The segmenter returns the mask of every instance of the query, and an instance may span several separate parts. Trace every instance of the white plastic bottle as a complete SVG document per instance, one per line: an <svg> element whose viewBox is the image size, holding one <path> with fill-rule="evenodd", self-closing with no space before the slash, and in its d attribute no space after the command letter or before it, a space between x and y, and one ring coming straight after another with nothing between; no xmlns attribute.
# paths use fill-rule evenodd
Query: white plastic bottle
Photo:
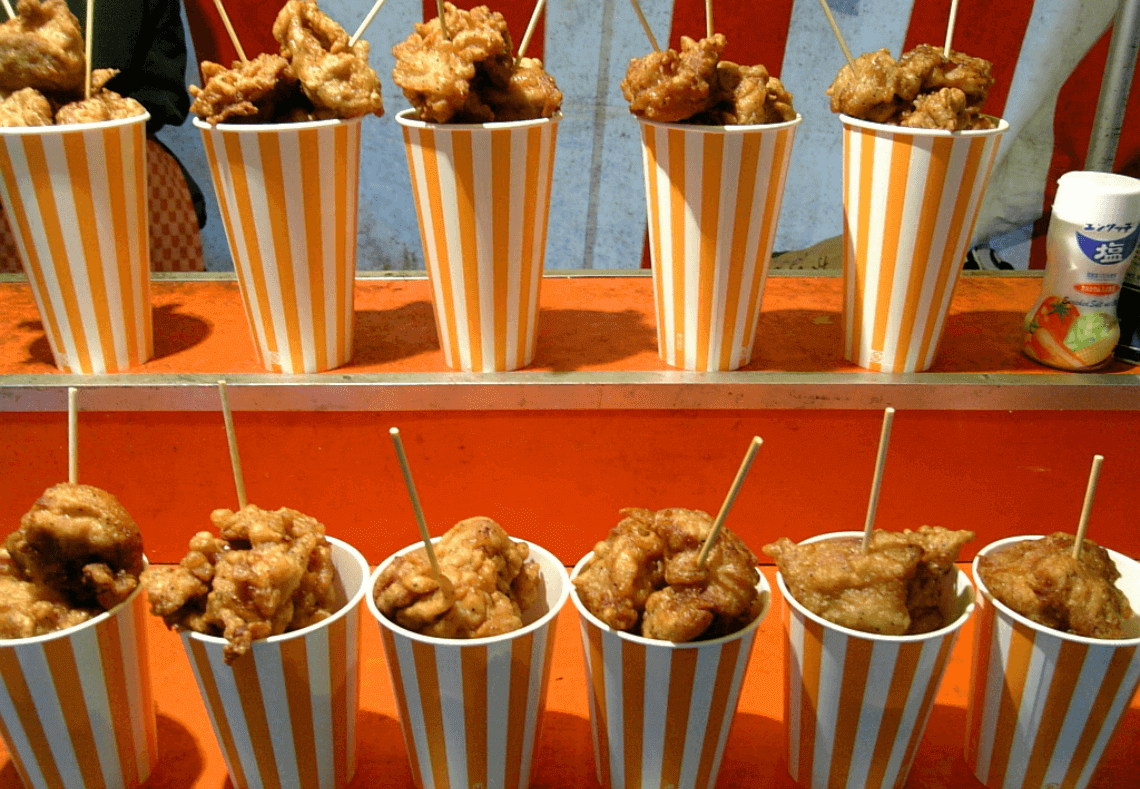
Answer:
<svg viewBox="0 0 1140 789"><path fill-rule="evenodd" d="M1092 370L1110 361L1119 336L1116 311L1121 285L1140 236L1140 179L1109 173L1074 170L1060 177L1046 243L1047 262L1041 294L1024 321L1023 352L1040 363L1067 370Z"/></svg>

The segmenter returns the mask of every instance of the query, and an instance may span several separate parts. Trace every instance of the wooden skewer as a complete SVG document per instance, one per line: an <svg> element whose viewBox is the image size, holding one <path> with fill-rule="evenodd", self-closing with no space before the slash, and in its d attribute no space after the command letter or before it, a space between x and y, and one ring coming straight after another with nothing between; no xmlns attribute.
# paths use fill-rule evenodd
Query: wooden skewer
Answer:
<svg viewBox="0 0 1140 789"><path fill-rule="evenodd" d="M2 0L5 9L10 19L15 18L17 15L11 4L10 0Z"/></svg>
<svg viewBox="0 0 1140 789"><path fill-rule="evenodd" d="M77 388L69 386L68 391L68 482L73 485L78 484L78 453L77 430Z"/></svg>
<svg viewBox="0 0 1140 789"><path fill-rule="evenodd" d="M661 48L658 43L637 0L630 0L632 6L639 20L641 25L655 52L660 52Z"/></svg>
<svg viewBox="0 0 1140 789"><path fill-rule="evenodd" d="M413 481L410 466L407 460L398 428L392 427L389 432L394 444L412 506L430 565L437 581L443 584L443 578Z"/></svg>
<svg viewBox="0 0 1140 789"><path fill-rule="evenodd" d="M238 499L239 509L244 508L247 504L246 492L232 415L229 403L225 380L219 380L218 385L228 442L231 462Z"/></svg>
<svg viewBox="0 0 1140 789"><path fill-rule="evenodd" d="M451 36L446 24L444 4L443 0L436 0L438 18L440 23L441 32L445 40L451 40Z"/></svg>
<svg viewBox="0 0 1140 789"><path fill-rule="evenodd" d="M722 528L724 523L751 465L757 451L764 441L758 436L754 436L746 453L737 474L707 537L698 555L698 568L704 568L714 543Z"/></svg>
<svg viewBox="0 0 1140 789"><path fill-rule="evenodd" d="M522 40L519 45L517 54L514 61L514 67L517 68L519 62L524 56L525 52L536 29L537 23L544 8L546 0L538 0L533 11Z"/></svg>
<svg viewBox="0 0 1140 789"><path fill-rule="evenodd" d="M91 95L91 87L93 36L94 8L94 0L87 0L86 7L85 52L85 99L90 99Z"/></svg>
<svg viewBox="0 0 1140 789"><path fill-rule="evenodd" d="M1100 471L1101 465L1104 459L1102 455L1094 455L1081 514L1072 552L1072 558L1077 559L1080 553L1087 529Z"/></svg>
<svg viewBox="0 0 1140 789"><path fill-rule="evenodd" d="M706 20L706 38L710 38L714 35L713 13L712 0L705 0Z"/></svg>
<svg viewBox="0 0 1140 789"><path fill-rule="evenodd" d="M854 60L848 47L842 35L826 0L820 0L820 4L832 29L842 51L853 73L857 72Z"/></svg>
<svg viewBox="0 0 1140 789"><path fill-rule="evenodd" d="M378 12L386 0L377 0L373 6L349 41L349 48L352 48L358 41L366 29L371 23Z"/></svg>
<svg viewBox="0 0 1140 789"><path fill-rule="evenodd" d="M886 407L884 415L875 470L873 479L861 550L866 553L870 545L881 484L883 470L895 411L894 407Z"/></svg>
<svg viewBox="0 0 1140 789"><path fill-rule="evenodd" d="M945 58L950 59L951 44L955 26L959 0L952 0L949 16L945 42L943 50Z"/></svg>
<svg viewBox="0 0 1140 789"><path fill-rule="evenodd" d="M222 0L214 0L215 6L220 16L224 26L243 64L248 63L248 59L240 42L233 28L227 13L223 5Z"/></svg>

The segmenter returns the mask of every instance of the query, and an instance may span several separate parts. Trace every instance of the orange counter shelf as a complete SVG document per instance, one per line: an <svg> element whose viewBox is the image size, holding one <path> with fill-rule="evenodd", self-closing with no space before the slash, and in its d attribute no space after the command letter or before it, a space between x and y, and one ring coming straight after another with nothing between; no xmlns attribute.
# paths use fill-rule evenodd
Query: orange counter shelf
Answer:
<svg viewBox="0 0 1140 789"><path fill-rule="evenodd" d="M231 789L225 766L178 635L166 630L159 619L151 616L148 636L157 715L160 761L147 789ZM788 775L782 714L783 682L782 602L776 592L771 611L758 630L735 721L727 743L718 786L790 789L796 786ZM583 655L575 610L569 601L558 620L546 711L535 759L537 764L533 789L597 788L588 712ZM353 789L409 789L413 786L376 622L366 615L362 619L362 678L358 760ZM962 755L973 631L972 622L966 624L957 642L906 786L927 789L974 789L982 786L968 770ZM1140 699L1134 700L1089 787L1095 789L1133 785L1140 762ZM13 765L0 750L0 789L18 789L21 785ZM764 571L775 590L774 569L766 566Z"/></svg>

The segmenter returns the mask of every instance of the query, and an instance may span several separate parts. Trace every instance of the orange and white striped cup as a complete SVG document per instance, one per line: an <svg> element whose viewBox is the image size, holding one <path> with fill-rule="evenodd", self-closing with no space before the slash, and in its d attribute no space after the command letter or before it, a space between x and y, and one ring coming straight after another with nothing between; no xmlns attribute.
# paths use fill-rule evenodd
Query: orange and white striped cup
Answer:
<svg viewBox="0 0 1140 789"><path fill-rule="evenodd" d="M146 362L153 355L147 198L146 126L149 114L119 120L73 125L0 129L0 193L55 362L62 371L75 374L115 373Z"/></svg>
<svg viewBox="0 0 1140 789"><path fill-rule="evenodd" d="M784 123L744 126L708 126L660 123L639 118L641 126L650 248L653 272L659 354L671 366L693 371L724 371L737 369L750 361L795 133L802 116Z"/></svg>
<svg viewBox="0 0 1140 789"><path fill-rule="evenodd" d="M544 261L557 126L562 115L547 119L471 125L426 123L415 119L413 109L396 115L403 132L428 275L431 282L437 331L446 364L455 370L482 372L507 371L525 367L533 361L536 343L539 293Z"/></svg>
<svg viewBox="0 0 1140 789"><path fill-rule="evenodd" d="M208 124L195 117L194 124L200 129L259 362L270 371L288 373L315 373L347 364L352 354L361 117L355 119L273 124Z"/></svg>
<svg viewBox="0 0 1140 789"><path fill-rule="evenodd" d="M977 558L972 566L979 593L979 616L976 631L967 715L966 762L980 782L994 789L1041 789L1045 787L1086 788L1140 684L1140 615L1125 625L1131 637L1117 640L1087 638L1057 631L1032 622L997 601L978 574ZM1122 577L1116 583L1135 609L1140 606L1140 563L1108 550ZM978 553L982 556L1023 540L1040 537L1014 537L992 543Z"/></svg>
<svg viewBox="0 0 1140 789"><path fill-rule="evenodd" d="M780 573L776 579L786 603L784 617L785 639L785 722L788 744L788 767L791 777L804 789L886 789L904 786L959 632L974 610L974 591L965 572L957 571L955 619L940 630L918 635L891 636L866 633L839 626L807 610L791 596ZM804 542L862 536L862 532L843 532L819 535Z"/></svg>
<svg viewBox="0 0 1140 789"><path fill-rule="evenodd" d="M228 665L224 662L225 639L186 631L181 637L235 789L294 787L298 789L340 789L350 782L355 771L360 668L359 649L361 599L367 590L368 564L358 551L340 540L328 537L338 581L347 602L329 618L301 630L254 641L250 652Z"/></svg>
<svg viewBox="0 0 1140 789"><path fill-rule="evenodd" d="M145 783L157 761L155 714L147 655L147 609L141 584L121 605L70 629L31 638L0 640L0 735L26 789L132 789Z"/></svg>
<svg viewBox="0 0 1140 789"><path fill-rule="evenodd" d="M995 129L958 132L909 128L869 122L841 115L843 125L844 237L844 358L866 369L887 372L918 372L928 369L934 361L958 277L965 260L1002 134L1010 127L1001 119Z"/></svg>
<svg viewBox="0 0 1140 789"><path fill-rule="evenodd" d="M420 543L405 548L379 566L369 582L368 606L379 625L414 783L417 789L464 789L479 787L525 789L531 782L534 765L533 754L541 732L557 617L569 594L570 584L564 565L552 554L529 541L530 558L539 564L543 581L537 604L524 614L524 628L499 636L471 639L448 639L424 636L402 628L378 611L371 592L380 573L397 556L421 548Z"/></svg>
<svg viewBox="0 0 1140 789"><path fill-rule="evenodd" d="M760 616L740 631L717 639L687 643L654 640L614 630L588 611L575 592L571 595L580 615L581 634L586 660L587 681L597 777L604 789L663 787L674 789L710 789L715 786L727 738L733 720L757 628L770 609L771 593L763 574L757 586L764 602ZM576 577L591 557L591 551L575 567L571 577Z"/></svg>

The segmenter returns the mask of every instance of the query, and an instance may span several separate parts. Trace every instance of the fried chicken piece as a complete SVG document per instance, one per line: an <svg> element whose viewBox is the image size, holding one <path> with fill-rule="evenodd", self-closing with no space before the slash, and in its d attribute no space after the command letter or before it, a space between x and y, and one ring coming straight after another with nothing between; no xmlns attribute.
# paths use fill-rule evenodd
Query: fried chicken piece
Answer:
<svg viewBox="0 0 1140 789"><path fill-rule="evenodd" d="M459 522L435 543L435 551L442 575L442 585L435 579L423 548L396 557L378 577L373 592L377 607L383 615L405 628L425 635L446 638L478 638L510 632L523 626L522 614L537 603L541 582L538 565L528 560L529 546L524 542L514 542L503 528L489 518L475 517Z"/></svg>
<svg viewBox="0 0 1140 789"><path fill-rule="evenodd" d="M974 532L966 530L952 530L924 525L915 531L905 530L901 533L882 531L876 531L873 536L876 545L915 545L922 549L923 554L908 587L906 607L911 620L906 633L911 634L930 632L941 628L955 618L957 569L956 564L961 548L977 536Z"/></svg>
<svg viewBox="0 0 1140 789"><path fill-rule="evenodd" d="M26 580L18 567L14 565L7 550L0 548L0 639L25 638L42 635L77 625L100 613L98 609L74 608L63 595L46 586Z"/></svg>
<svg viewBox="0 0 1140 789"><path fill-rule="evenodd" d="M898 62L898 68L921 81L921 92L936 92L944 88L952 88L962 91L969 106L979 107L984 103L993 84L992 65L989 61L952 50L948 59L941 47L922 44L901 55Z"/></svg>
<svg viewBox="0 0 1140 789"><path fill-rule="evenodd" d="M1113 639L1130 637L1123 624L1135 616L1127 598L1114 583L1121 576L1107 551L1089 540L1084 540L1078 559L1071 558L1074 536L1058 532L1041 539L1028 539L980 557L978 564L979 575L996 599L1020 614L1046 627L1087 637Z"/></svg>
<svg viewBox="0 0 1140 789"><path fill-rule="evenodd" d="M8 536L6 545L13 563L28 580L50 588L62 595L75 607L109 609L125 600L135 589L144 564L141 533L134 521L113 495L95 487L62 483L47 489L21 520L20 528Z"/></svg>
<svg viewBox="0 0 1140 789"><path fill-rule="evenodd" d="M680 122L708 109L712 100L712 93L718 84L717 63L727 42L722 34L696 41L686 36L681 36L681 52L669 49L631 60L621 87L623 94L630 104L630 112L635 115L662 122Z"/></svg>
<svg viewBox="0 0 1140 789"><path fill-rule="evenodd" d="M68 8L65 0L19 0L16 8L17 16L0 25L0 90L14 92L29 87L47 93L72 94L82 91L86 67L84 44L78 21Z"/></svg>
<svg viewBox="0 0 1140 789"><path fill-rule="evenodd" d="M552 117L560 109L563 96L552 77L544 70L540 60L523 57L510 75L506 88L491 87L482 92L482 99L490 108L496 122L518 121Z"/></svg>
<svg viewBox="0 0 1140 789"><path fill-rule="evenodd" d="M281 55L289 61L305 95L313 104L315 118L351 118L368 114L383 115L380 78L368 63L369 45L365 40L349 47L349 37L341 26L321 11L313 0L288 0L279 13L272 28L273 35L280 45Z"/></svg>
<svg viewBox="0 0 1140 789"><path fill-rule="evenodd" d="M9 127L23 127L44 126L53 125L52 108L47 98L41 93L33 88L24 88L13 93L0 100L0 126Z"/></svg>
<svg viewBox="0 0 1140 789"><path fill-rule="evenodd" d="M721 61L717 64L716 83L711 96L712 104L707 111L691 118L688 122L715 125L742 125L776 123L795 119L796 113L792 106L792 96L778 79L771 77L764 65L744 66L728 61Z"/></svg>
<svg viewBox="0 0 1140 789"><path fill-rule="evenodd" d="M214 511L210 516L221 537L204 530L191 539L188 552L178 566L148 570L144 577L152 612L176 630L191 630L228 639L223 657L229 664L250 650L252 641L305 627L330 616L337 605L334 570L323 524L308 516L286 507L272 512L249 505L236 512L224 509Z"/></svg>
<svg viewBox="0 0 1140 789"><path fill-rule="evenodd" d="M599 619L616 630L631 631L637 627L649 596L664 585L664 540L655 528L655 514L647 509L621 509L622 520L612 529L607 537L594 546L592 559L583 567L574 580L576 591L584 606Z"/></svg>
<svg viewBox="0 0 1140 789"><path fill-rule="evenodd" d="M128 118L144 114L146 110L136 99L124 97L113 91L103 89L84 100L76 101L63 106L56 112L56 124L61 125L106 121Z"/></svg>
<svg viewBox="0 0 1140 789"><path fill-rule="evenodd" d="M212 125L224 122L258 123L272 120L278 104L286 101L297 90L297 76L287 60L279 55L264 53L244 64L236 60L231 70L211 61L202 61L201 66L204 83L202 87L191 85L189 91L194 101L189 109Z"/></svg>
<svg viewBox="0 0 1140 789"><path fill-rule="evenodd" d="M855 73L847 63L840 70L826 93L830 98L830 111L874 122L889 123L903 112L918 94L922 83L921 76L901 69L887 49L883 48L875 52L860 55L855 61Z"/></svg>

